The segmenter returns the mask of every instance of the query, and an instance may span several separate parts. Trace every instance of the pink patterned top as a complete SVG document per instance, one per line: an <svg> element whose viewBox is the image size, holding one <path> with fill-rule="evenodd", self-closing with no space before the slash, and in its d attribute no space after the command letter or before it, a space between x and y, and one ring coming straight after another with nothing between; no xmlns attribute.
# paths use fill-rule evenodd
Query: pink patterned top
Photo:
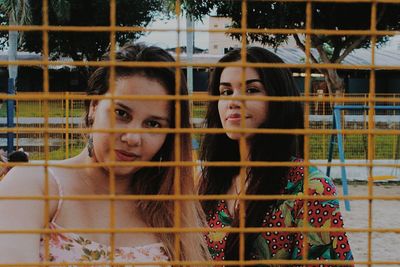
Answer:
<svg viewBox="0 0 400 267"><path fill-rule="evenodd" d="M49 261L57 263L70 262L76 262L81 263L86 262L91 264L87 266L95 267L92 263L116 263L155 262L167 262L169 259L162 243L156 243L142 246L130 247L119 247L114 250L114 260L111 262L110 257L111 250L109 246L98 243L87 239L75 233L56 233L50 234L49 241ZM60 199L55 214L50 223L50 228L53 229L64 229L55 223L55 221L60 211L62 204L62 199ZM44 238L42 237L40 241L40 257L41 261L45 261L45 249ZM63 192L61 184L57 177L53 173L49 177L53 177L58 186L59 195L63 197ZM129 264L124 267L134 266L135 265Z"/></svg>

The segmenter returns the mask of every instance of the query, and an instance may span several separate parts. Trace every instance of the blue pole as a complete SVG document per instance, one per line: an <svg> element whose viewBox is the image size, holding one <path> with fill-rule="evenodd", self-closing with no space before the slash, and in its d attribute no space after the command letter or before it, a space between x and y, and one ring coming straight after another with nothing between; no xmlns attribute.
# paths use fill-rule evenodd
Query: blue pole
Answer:
<svg viewBox="0 0 400 267"><path fill-rule="evenodd" d="M14 126L14 117L15 101L12 99L7 99L7 127L9 128L13 128ZM7 149L8 153L10 153L15 150L14 149L14 133L9 130L8 132L7 130ZM11 95L15 95L14 83L14 79L9 77L8 82L8 94Z"/></svg>
<svg viewBox="0 0 400 267"><path fill-rule="evenodd" d="M341 125L340 112L343 110L367 110L371 107L364 105L339 105L334 107L333 118L333 129L342 130ZM342 133L339 131L337 134L337 143L339 152L340 162L344 164L345 160L345 156L343 138ZM348 194L347 176L346 167L343 165L341 167L341 176L343 187L343 193L346 197ZM374 110L394 110L395 112L400 111L400 105L396 105L394 106L374 106ZM328 155L328 163L331 163L332 158L334 139L332 134L331 138ZM350 211L350 204L349 200L345 200L345 204L346 210ZM326 173L328 177L330 174L330 166L328 166Z"/></svg>
<svg viewBox="0 0 400 267"><path fill-rule="evenodd" d="M330 138L329 146L328 151L328 163L331 163L332 161L333 156L333 152L335 141L335 136L333 133ZM333 123L332 128L335 129L336 129L336 122L335 115L333 112ZM331 166L327 166L326 173L327 176L330 176Z"/></svg>
<svg viewBox="0 0 400 267"><path fill-rule="evenodd" d="M341 164L345 164L344 146L343 137L341 132L341 125L340 114L341 110L336 108L334 108L335 123L336 128L339 132L337 133L338 149ZM341 177L343 189L343 195L345 196L349 195L348 194L347 175L345 166L343 165L341 167ZM347 199L343 202L345 202L345 209L350 212L350 203L348 199Z"/></svg>

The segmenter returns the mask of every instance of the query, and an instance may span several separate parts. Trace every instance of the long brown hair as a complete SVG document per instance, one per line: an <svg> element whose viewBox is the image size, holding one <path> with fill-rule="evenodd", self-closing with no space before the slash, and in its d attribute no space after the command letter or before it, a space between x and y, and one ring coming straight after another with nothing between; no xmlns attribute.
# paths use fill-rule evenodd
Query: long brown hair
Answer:
<svg viewBox="0 0 400 267"><path fill-rule="evenodd" d="M131 194L150 195L174 195L174 182L176 178L176 167L143 167L134 174L131 185ZM200 261L209 260L208 253L201 233L194 233L180 234L181 251L179 256L174 249L175 233L159 233L158 235L165 247L171 260L177 259L191 261ZM139 200L138 205L144 220L151 227L174 227L174 206L178 202L171 200L160 201L148 200ZM176 71L174 67L115 67L116 79L136 75L140 75L160 82L167 90L169 95L175 95L176 77ZM173 57L164 50L158 47L141 44L129 44L121 48L115 55L116 61L143 62L174 62ZM181 211L180 218L182 227L204 227L203 213L198 201L180 201ZM100 67L94 71L88 82L88 95L102 95L108 92L109 86L109 67ZM161 161L175 161L175 134L169 133L163 145L151 161L157 162ZM194 195L193 167L179 166L180 193L184 195ZM191 138L190 134L180 133L180 161L192 161ZM181 111L180 115L181 128L190 128L190 110L188 101L180 101ZM180 95L187 95L188 93L184 76L180 75ZM171 103L171 128L177 127L175 119L175 108ZM87 100L85 121L86 125L90 127L88 112L91 103ZM107 54L102 60L110 60Z"/></svg>

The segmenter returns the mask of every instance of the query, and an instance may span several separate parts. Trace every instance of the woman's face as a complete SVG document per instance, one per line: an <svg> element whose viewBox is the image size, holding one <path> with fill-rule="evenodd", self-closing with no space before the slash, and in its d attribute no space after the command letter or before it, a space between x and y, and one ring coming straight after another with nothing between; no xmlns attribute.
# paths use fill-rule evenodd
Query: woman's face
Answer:
<svg viewBox="0 0 400 267"><path fill-rule="evenodd" d="M244 121L244 126L247 128L257 128L266 121L267 117L268 106L267 102L251 100L243 101L231 99L227 100L218 100L218 106L219 114L222 125L224 129L241 129L241 121ZM264 85L261 80L255 68L248 68L244 69L240 67L227 67L222 71L219 86L219 92L221 96L240 96L242 93L242 72L245 71L245 91L247 96L266 96L266 90ZM227 136L231 139L239 141L240 133L235 133L227 132ZM248 138L254 134L246 134L245 137ZM242 117L242 110L244 110L244 117Z"/></svg>
<svg viewBox="0 0 400 267"><path fill-rule="evenodd" d="M169 101L155 100L131 100L115 99L113 108L111 100L101 100L96 103L92 103L89 114L94 121L93 125L93 129L106 129L112 128L112 116L114 113L115 119L115 129L144 129L169 128L171 124L171 113ZM162 133L131 133L127 132L117 133L99 133L93 132L93 138L94 154L98 162L110 162L112 159L112 154L115 153L115 160L122 162L145 161L150 161L161 148L166 138L166 134ZM167 95L167 89L159 82L141 75L135 75L126 77L119 77L116 81L114 96L145 95ZM136 172L141 167L134 166L130 167L118 167L114 169L117 176L128 176ZM110 146L110 138L114 138L114 146ZM112 95L108 93L105 95Z"/></svg>

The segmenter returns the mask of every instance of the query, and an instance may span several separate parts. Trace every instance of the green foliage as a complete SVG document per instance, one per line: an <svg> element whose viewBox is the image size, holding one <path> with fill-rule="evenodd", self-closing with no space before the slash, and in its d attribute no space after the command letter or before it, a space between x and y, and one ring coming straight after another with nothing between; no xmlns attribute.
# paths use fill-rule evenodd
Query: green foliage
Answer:
<svg viewBox="0 0 400 267"><path fill-rule="evenodd" d="M182 9L190 15L191 15L197 20L201 20L203 16L201 15L208 13L209 10L213 8L214 4L217 1L201 0L191 1L185 0L181 0L182 5Z"/></svg>
<svg viewBox="0 0 400 267"><path fill-rule="evenodd" d="M306 21L306 2L281 2L247 1L247 28L266 29L305 29ZM333 3L317 2L312 4L312 28L317 29L346 30L368 30L371 26L371 3ZM370 38L366 36L344 35L315 35L311 35L312 47L322 46L322 49L329 48L328 56L331 62L335 62L341 55L345 49L355 46L353 49L370 46ZM241 1L211 1L215 4L204 9L193 9L194 16L198 17L202 14L209 14L214 7L218 15L232 18L232 27L238 28L242 27L241 23L242 19L242 5ZM400 29L400 4L391 4L381 3L377 5L377 21L376 28L382 30L396 30ZM273 47L277 47L288 40L289 35L277 34L269 34L249 33L247 36L248 40L260 42ZM377 40L378 44L388 41L387 36L378 36ZM233 33L232 38L241 39L242 33ZM198 1L190 0L185 1L187 5L196 3Z"/></svg>
<svg viewBox="0 0 400 267"><path fill-rule="evenodd" d="M81 32L59 31L49 31L49 48L51 57L57 59L64 56L68 56L76 60L97 60L107 51L110 41L110 32ZM99 0L83 1L79 0L65 0L61 1L49 1L49 24L59 26L110 26L110 5L109 1ZM137 26L146 27L158 12L162 11L162 0L116 0L116 26ZM39 52L43 51L42 32L38 31L25 32L25 38L21 48L26 51ZM40 25L43 23L42 12L42 1L30 0L30 10L33 25ZM116 32L116 41L121 44L137 39L143 32ZM0 36L6 36L7 32L2 32Z"/></svg>
<svg viewBox="0 0 400 267"><path fill-rule="evenodd" d="M19 0L0 0L0 9L3 14L4 14L17 24L24 24L29 23L31 19L30 6L29 1Z"/></svg>
<svg viewBox="0 0 400 267"><path fill-rule="evenodd" d="M249 29L306 29L307 22L311 20L311 29L344 30L367 30L371 28L371 17L372 3L311 2L311 16L306 18L306 6L308 2L293 2L285 1L281 2L269 1L247 1L246 5L247 15L247 25L242 25L243 16L242 1L228 0L230 1L211 1L214 5L201 10L192 9L194 18L209 13L216 9L217 15L232 18L232 28L239 28L245 27ZM371 39L369 35L340 35L310 34L311 45L318 52L319 56L310 55L312 62L335 63L340 63L354 50L360 48L368 48L371 44ZM379 30L400 30L400 5L391 3L379 3L377 7L375 27ZM294 36L297 45L302 51L306 52L305 35L297 34L289 34L245 33L246 41L258 42L276 48L289 40L290 35ZM341 91L345 90L343 81L338 75L336 70L317 69L320 73L324 74L329 93L333 93L337 90ZM376 35L377 47L388 41L388 36ZM244 37L241 33L230 33L233 38L240 40ZM186 0L186 4L195 4L198 0Z"/></svg>

